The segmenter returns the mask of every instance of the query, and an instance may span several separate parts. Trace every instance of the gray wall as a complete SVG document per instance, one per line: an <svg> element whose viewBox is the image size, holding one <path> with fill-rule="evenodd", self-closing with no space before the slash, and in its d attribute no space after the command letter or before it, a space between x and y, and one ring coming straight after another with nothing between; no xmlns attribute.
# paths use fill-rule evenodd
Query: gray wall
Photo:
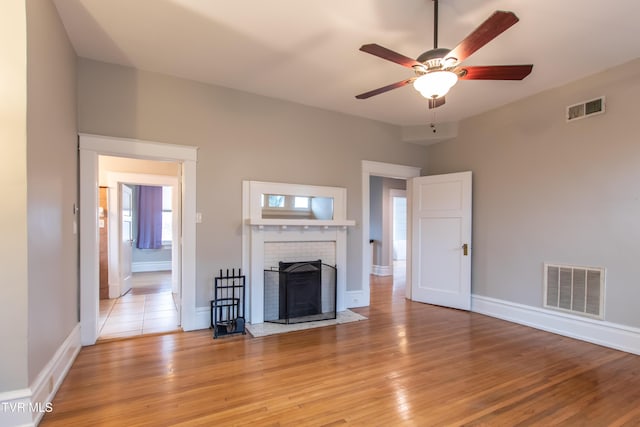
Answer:
<svg viewBox="0 0 640 427"><path fill-rule="evenodd" d="M536 307L542 307L543 285L543 262L607 267L605 320L635 327L640 327L637 304L640 299L640 269L638 243L640 239L640 123L637 104L640 97L640 59L630 63L467 120L460 123L458 139L431 146L428 150L428 174L473 170L473 210L472 293ZM564 118L565 106L603 95L607 97L606 114L569 123Z"/></svg>
<svg viewBox="0 0 640 427"><path fill-rule="evenodd" d="M197 225L197 306L206 306L210 279L219 268L232 268L241 266L241 203L242 179L346 187L348 192L347 216L361 224L361 159L426 167L426 148L400 142L400 129L395 126L210 85L80 58L78 65L78 124L81 132L198 146L197 197L197 210L203 214L203 222ZM358 226L348 231L348 253L347 290L361 290L362 230Z"/></svg>
<svg viewBox="0 0 640 427"><path fill-rule="evenodd" d="M76 57L53 5L50 1L27 0L28 67L27 142L28 213L29 320L28 324L29 382L31 383L78 323L78 237L74 229L75 214L73 208L78 205L76 98Z"/></svg>

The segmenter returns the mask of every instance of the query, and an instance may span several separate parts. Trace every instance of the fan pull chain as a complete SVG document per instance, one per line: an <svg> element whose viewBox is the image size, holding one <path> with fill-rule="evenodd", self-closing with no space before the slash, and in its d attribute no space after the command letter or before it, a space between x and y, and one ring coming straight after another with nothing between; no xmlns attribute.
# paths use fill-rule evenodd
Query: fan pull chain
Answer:
<svg viewBox="0 0 640 427"><path fill-rule="evenodd" d="M433 133L436 133L437 131L435 123L436 123L436 110L431 108L432 118L430 125L429 125Z"/></svg>

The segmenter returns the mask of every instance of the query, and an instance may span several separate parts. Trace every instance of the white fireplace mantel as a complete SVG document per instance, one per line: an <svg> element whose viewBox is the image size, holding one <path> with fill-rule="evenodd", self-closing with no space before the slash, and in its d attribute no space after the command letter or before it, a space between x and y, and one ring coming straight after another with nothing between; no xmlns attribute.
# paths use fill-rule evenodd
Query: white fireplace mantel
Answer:
<svg viewBox="0 0 640 427"><path fill-rule="evenodd" d="M349 226L355 226L355 220L321 220L299 219L248 219L246 223L253 226L262 227L268 226L271 227L281 227L279 228L296 227L305 229L322 228L327 229L332 227L336 227L345 229Z"/></svg>
<svg viewBox="0 0 640 427"><path fill-rule="evenodd" d="M243 181L243 269L248 275L247 297L249 304L246 311L251 323L262 323L264 319L264 280L265 260L265 242L335 242L335 259L337 275L337 287L336 310L341 311L346 310L346 279L347 235L348 227L355 226L356 222L346 218L346 188L251 181ZM333 219L286 219L262 218L261 198L263 194L276 194L333 198Z"/></svg>

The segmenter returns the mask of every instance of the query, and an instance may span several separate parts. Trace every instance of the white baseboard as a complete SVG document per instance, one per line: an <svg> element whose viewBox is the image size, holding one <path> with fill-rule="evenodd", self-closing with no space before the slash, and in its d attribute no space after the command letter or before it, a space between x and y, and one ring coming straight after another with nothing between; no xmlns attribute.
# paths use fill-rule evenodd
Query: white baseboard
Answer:
<svg viewBox="0 0 640 427"><path fill-rule="evenodd" d="M0 427L29 426L34 426L33 416L29 406L31 403L31 391L28 387L24 389L14 390L0 393Z"/></svg>
<svg viewBox="0 0 640 427"><path fill-rule="evenodd" d="M195 318L195 322L193 330L208 329L211 323L210 318L211 320L210 314L211 315L210 307L196 307Z"/></svg>
<svg viewBox="0 0 640 427"><path fill-rule="evenodd" d="M141 272L169 271L173 270L172 269L172 264L171 259L167 261L143 262L132 262L132 273Z"/></svg>
<svg viewBox="0 0 640 427"><path fill-rule="evenodd" d="M393 266L376 265L372 265L371 275L382 276L389 276L393 275Z"/></svg>
<svg viewBox="0 0 640 427"><path fill-rule="evenodd" d="M604 321L587 318L541 308L534 307L477 295L472 295L472 311L516 323L600 345L640 355L640 329Z"/></svg>
<svg viewBox="0 0 640 427"><path fill-rule="evenodd" d="M370 301L369 294L362 291L347 291L345 301L346 299L346 307L349 308L365 307L369 305Z"/></svg>
<svg viewBox="0 0 640 427"><path fill-rule="evenodd" d="M74 361L81 347L80 324L77 324L36 378L29 388L7 392L0 393L0 411L2 415L0 419L0 427L9 426L30 426L37 425L45 413L55 410L51 402Z"/></svg>

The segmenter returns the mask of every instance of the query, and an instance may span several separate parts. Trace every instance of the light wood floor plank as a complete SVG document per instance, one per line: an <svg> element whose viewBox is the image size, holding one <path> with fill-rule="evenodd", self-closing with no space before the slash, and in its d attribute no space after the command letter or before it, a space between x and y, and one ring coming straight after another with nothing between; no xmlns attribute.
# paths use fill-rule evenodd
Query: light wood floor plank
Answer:
<svg viewBox="0 0 640 427"><path fill-rule="evenodd" d="M640 357L476 314L406 301L403 288L384 278L372 278L372 306L356 310L370 320L261 338L234 336L213 340L209 331L159 335L105 343L83 348L53 402L54 411L44 416L41 426L76 426L97 425L272 426L405 425L410 426L453 425L483 426L540 425L632 426L640 422Z"/></svg>

